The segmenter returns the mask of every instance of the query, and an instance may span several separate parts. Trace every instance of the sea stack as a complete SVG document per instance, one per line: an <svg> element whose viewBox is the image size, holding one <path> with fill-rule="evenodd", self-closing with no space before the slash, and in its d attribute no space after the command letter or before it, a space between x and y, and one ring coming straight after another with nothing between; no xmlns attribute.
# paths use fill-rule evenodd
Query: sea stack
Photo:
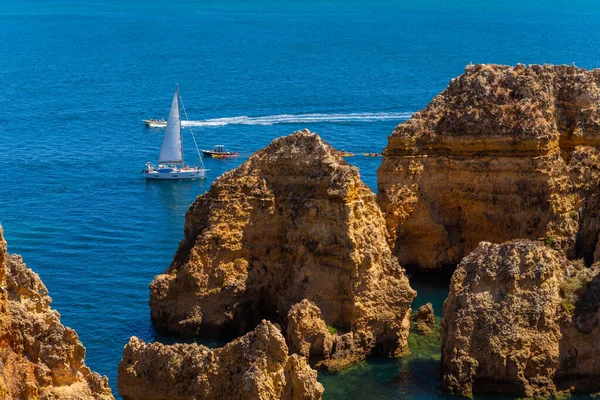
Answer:
<svg viewBox="0 0 600 400"><path fill-rule="evenodd" d="M379 200L390 234L390 245L402 265L428 269L454 266L483 240L498 243L519 238L542 240L569 257L583 257L589 265L600 256L597 244L600 224L592 221L594 207L586 207L590 196L597 196L600 179L600 70L589 71L571 66L531 66L471 65L423 110L414 114L411 119L398 126L390 137L378 173Z"/></svg>
<svg viewBox="0 0 600 400"><path fill-rule="evenodd" d="M119 366L118 383L119 393L126 400L227 400L231 399L250 400L320 400L324 389L317 381L317 372L309 367L305 359L295 354L289 356L287 346L279 328L267 321L262 321L254 330L220 348L212 350L204 346L196 344L177 344L168 346L158 343L146 344L133 336L125 347L123 358Z"/></svg>
<svg viewBox="0 0 600 400"><path fill-rule="evenodd" d="M26 267L20 256L8 254L1 226L0 229L0 399L19 399L114 400L108 385L108 379L90 370L84 363L85 350L75 331L62 325L59 313L50 307L51 301L46 288L36 273Z"/></svg>
<svg viewBox="0 0 600 400"><path fill-rule="evenodd" d="M474 392L498 392L537 398L554 396L563 391L597 392L600 388L600 366L595 361L600 350L599 333L600 298L599 267L587 268L582 263L570 261L561 253L541 243L527 240L516 240L500 244L483 242L459 264L452 278L449 295L444 305L442 325L442 367L443 385L450 391L469 397Z"/></svg>
<svg viewBox="0 0 600 400"><path fill-rule="evenodd" d="M413 316L414 328L415 331L420 334L431 334L435 325L435 317L433 307L431 303L427 303L422 305Z"/></svg>
<svg viewBox="0 0 600 400"><path fill-rule="evenodd" d="M242 165L218 178L207 193L198 197L187 213L183 239L171 265L165 273L156 277L151 285L151 316L158 329L189 336L239 335L250 331L264 318L287 327L287 316L292 306L307 298L318 308L325 323L345 339L336 348L355 359L363 359L367 354L398 355L408 352L407 339L410 322L410 305L416 293L411 289L403 270L389 248L385 223L374 194L360 179L358 169L347 164L336 151L316 134L305 130L274 140L269 146L253 155ZM339 359L335 365L344 365Z"/></svg>

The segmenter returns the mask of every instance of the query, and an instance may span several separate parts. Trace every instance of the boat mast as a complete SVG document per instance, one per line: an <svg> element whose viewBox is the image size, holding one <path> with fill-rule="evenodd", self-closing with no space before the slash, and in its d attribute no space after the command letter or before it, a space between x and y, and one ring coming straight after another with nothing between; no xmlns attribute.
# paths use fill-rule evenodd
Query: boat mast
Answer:
<svg viewBox="0 0 600 400"><path fill-rule="evenodd" d="M182 169L185 164L184 159L184 150L182 134L182 131L181 116L179 112L180 127L179 125L179 138L181 145L181 165ZM176 93L178 102L182 104L183 107L183 104L180 99L178 84L176 84ZM179 106L178 108L178 113L179 111Z"/></svg>
<svg viewBox="0 0 600 400"><path fill-rule="evenodd" d="M204 169L204 166L202 157L198 147L192 127L188 124L188 126L190 130L193 140L198 156L198 158L200 162L201 168ZM178 89L178 85L177 87L177 91L179 98L179 100L183 109L186 119L186 121L189 122L188 116L185 107L183 103L183 101L179 95Z"/></svg>

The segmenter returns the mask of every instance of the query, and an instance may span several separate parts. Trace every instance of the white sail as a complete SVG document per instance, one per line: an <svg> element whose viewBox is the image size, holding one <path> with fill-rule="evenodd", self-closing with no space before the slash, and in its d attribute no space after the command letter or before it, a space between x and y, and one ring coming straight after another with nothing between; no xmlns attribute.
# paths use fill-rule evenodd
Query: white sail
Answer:
<svg viewBox="0 0 600 400"><path fill-rule="evenodd" d="M165 164L183 164L183 151L181 129L181 124L179 108L179 99L178 88L177 86L172 103L162 144L161 151L158 162Z"/></svg>

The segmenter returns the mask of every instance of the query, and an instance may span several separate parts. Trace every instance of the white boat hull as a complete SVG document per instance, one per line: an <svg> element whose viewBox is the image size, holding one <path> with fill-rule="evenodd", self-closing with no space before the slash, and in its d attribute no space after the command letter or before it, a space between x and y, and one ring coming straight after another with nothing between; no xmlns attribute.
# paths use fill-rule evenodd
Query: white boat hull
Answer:
<svg viewBox="0 0 600 400"><path fill-rule="evenodd" d="M148 171L144 172L146 179L159 180L183 180L202 179L206 177L207 169L180 169L165 169L163 170L158 170Z"/></svg>
<svg viewBox="0 0 600 400"><path fill-rule="evenodd" d="M157 121L152 122L144 120L143 122L144 122L147 127L156 128L163 128L167 126L167 121L163 122ZM193 123L188 121L181 121L181 126L183 127L184 126L188 127L189 126L193 126Z"/></svg>

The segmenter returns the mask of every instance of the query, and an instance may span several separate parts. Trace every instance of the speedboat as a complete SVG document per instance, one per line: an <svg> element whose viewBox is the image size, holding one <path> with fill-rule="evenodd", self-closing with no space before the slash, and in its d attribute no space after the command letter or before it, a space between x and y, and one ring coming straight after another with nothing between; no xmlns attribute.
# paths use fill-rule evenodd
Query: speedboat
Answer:
<svg viewBox="0 0 600 400"><path fill-rule="evenodd" d="M167 125L167 121L163 119L155 119L151 118L149 119L143 120L147 127L166 127Z"/></svg>
<svg viewBox="0 0 600 400"><path fill-rule="evenodd" d="M184 162L184 158L181 122L179 107L180 98L177 85L173 99L167 123L157 167L148 161L144 170L142 171L147 179L175 180L205 178L208 169L205 169L197 145L196 148L198 155L200 167L196 164L192 169ZM192 128L189 127L195 145L196 141Z"/></svg>
<svg viewBox="0 0 600 400"><path fill-rule="evenodd" d="M225 149L224 145L215 145L213 149L211 150L201 150L204 156L208 157L219 158L226 158L235 157L239 155L239 153L237 152L233 152L226 149Z"/></svg>

